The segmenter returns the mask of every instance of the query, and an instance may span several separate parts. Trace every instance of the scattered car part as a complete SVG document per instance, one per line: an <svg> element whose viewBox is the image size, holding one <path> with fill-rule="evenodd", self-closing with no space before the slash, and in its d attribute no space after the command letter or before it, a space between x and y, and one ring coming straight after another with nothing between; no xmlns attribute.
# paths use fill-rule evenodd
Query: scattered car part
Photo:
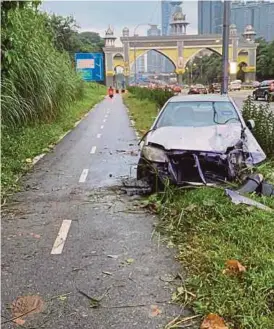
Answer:
<svg viewBox="0 0 274 329"><path fill-rule="evenodd" d="M229 189L225 189L226 194L230 197L233 203L237 205L240 204L244 204L257 207L257 208L268 211L272 211L274 210L264 205L263 204L253 200L250 198L243 196L236 191L231 190Z"/></svg>

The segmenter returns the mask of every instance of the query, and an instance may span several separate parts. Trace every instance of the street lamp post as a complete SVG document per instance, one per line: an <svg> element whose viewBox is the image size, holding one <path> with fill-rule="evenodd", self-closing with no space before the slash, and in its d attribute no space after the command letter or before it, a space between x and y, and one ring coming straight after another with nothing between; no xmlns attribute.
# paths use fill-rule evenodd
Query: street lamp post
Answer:
<svg viewBox="0 0 274 329"><path fill-rule="evenodd" d="M222 63L223 75L221 91L222 94L227 94L228 92L229 71L229 31L230 19L231 1L227 0L225 1L224 2L224 6L223 27L223 39L222 50L223 48L222 57Z"/></svg>

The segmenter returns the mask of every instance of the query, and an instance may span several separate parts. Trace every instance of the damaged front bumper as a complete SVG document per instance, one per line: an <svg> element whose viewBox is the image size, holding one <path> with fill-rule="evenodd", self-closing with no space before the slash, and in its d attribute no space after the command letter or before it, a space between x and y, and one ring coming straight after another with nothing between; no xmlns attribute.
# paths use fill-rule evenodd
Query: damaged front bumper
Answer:
<svg viewBox="0 0 274 329"><path fill-rule="evenodd" d="M168 161L164 163L149 162L150 173L158 176L161 181L169 180L174 184L179 186L186 185L216 185L216 183L223 183L229 181L235 180L243 167L246 166L244 159L245 158L243 152L239 150L233 150L226 154L210 152L172 151L166 152Z"/></svg>

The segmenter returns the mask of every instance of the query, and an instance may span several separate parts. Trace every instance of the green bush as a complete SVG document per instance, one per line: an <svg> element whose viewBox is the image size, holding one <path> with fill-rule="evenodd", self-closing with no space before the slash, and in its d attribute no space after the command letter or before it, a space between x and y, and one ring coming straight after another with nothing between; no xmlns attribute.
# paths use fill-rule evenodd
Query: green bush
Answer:
<svg viewBox="0 0 274 329"><path fill-rule="evenodd" d="M245 121L250 120L248 119L253 119L255 123L255 127L253 133L260 145L266 153L268 157L273 158L274 156L274 112L270 108L269 104L261 104L259 105L255 104L251 97L248 97L244 104L242 113Z"/></svg>
<svg viewBox="0 0 274 329"><path fill-rule="evenodd" d="M136 87L129 87L128 90L131 93L138 99L142 100L146 99L155 102L160 108L163 107L167 100L173 96L174 96L174 93L167 90L159 89L152 89Z"/></svg>
<svg viewBox="0 0 274 329"><path fill-rule="evenodd" d="M68 54L58 52L53 45L52 36L46 26L46 19L45 15L30 7L22 8L17 8L9 11L8 16L8 24L1 29L1 34L3 41L9 39L10 46L5 48L4 55L5 63L9 64L8 68L2 78L2 92L1 96L2 112L2 126L15 127L34 122L50 121L56 117L60 111L65 110L70 103L82 96L83 88L83 83L72 67Z"/></svg>

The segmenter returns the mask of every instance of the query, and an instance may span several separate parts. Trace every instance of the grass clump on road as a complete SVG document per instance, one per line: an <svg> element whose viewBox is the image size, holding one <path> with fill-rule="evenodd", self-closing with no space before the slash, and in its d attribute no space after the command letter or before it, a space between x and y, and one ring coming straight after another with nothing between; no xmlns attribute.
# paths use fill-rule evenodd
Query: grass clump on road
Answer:
<svg viewBox="0 0 274 329"><path fill-rule="evenodd" d="M32 159L39 154L49 152L52 147L63 134L73 127L75 122L79 120L82 116L90 110L93 105L102 100L105 95L105 88L106 87L94 84L85 84L84 87L82 99L71 103L71 105L58 114L58 115L54 120L26 125L13 128L2 127L1 135L2 153L2 170L1 174L2 192L2 197L7 196L7 193L12 193L18 186L17 181L20 176L29 169Z"/></svg>
<svg viewBox="0 0 274 329"><path fill-rule="evenodd" d="M274 237L274 217L273 212L268 212L242 205L234 205L221 188L198 188L186 189L167 186L164 193L151 196L146 202L149 208L156 212L159 216L158 231L170 247L176 247L178 251L178 259L187 271L187 278L184 283L184 292L180 291L172 295L172 300L182 305L190 307L198 314L204 315L215 313L224 318L229 329L272 329L274 321L274 249L273 245ZM141 131L150 127L157 111L154 103L138 99L129 94L125 98L125 102L135 120L137 129ZM274 162L270 160L256 170L262 173L273 183ZM246 270L233 273L225 272L227 261L237 260ZM274 209L274 198L250 196L256 200Z"/></svg>

